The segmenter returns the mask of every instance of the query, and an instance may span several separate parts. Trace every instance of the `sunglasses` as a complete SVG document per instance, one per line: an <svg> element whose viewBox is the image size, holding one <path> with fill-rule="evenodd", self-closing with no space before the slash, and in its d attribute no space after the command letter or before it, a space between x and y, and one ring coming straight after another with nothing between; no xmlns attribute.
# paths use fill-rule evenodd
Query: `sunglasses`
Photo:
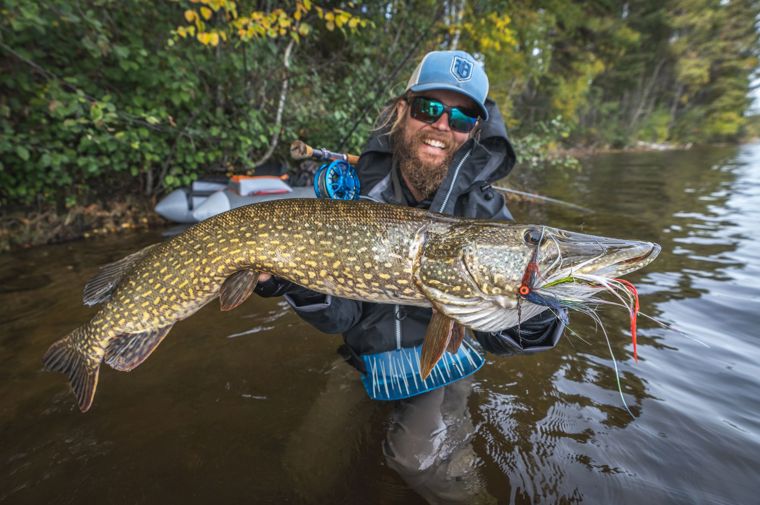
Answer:
<svg viewBox="0 0 760 505"><path fill-rule="evenodd" d="M476 125L478 120L478 113L458 107L450 107L435 99L417 96L411 99L410 113L411 117L425 123L432 124L436 122L444 113L448 113L448 123L450 128L457 132L464 133L468 133L472 131Z"/></svg>

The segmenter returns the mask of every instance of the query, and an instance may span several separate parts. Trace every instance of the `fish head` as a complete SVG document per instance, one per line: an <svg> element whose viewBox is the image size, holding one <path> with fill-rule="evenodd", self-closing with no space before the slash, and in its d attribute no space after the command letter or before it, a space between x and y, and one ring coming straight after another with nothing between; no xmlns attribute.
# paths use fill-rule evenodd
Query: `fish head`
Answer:
<svg viewBox="0 0 760 505"><path fill-rule="evenodd" d="M655 259L660 250L659 245L649 242L624 240L571 232L551 227L528 225L513 225L489 222L469 222L428 244L420 261L416 279L417 284L436 310L466 327L480 331L496 331L511 327L551 307L573 307L573 303L584 302L599 292L598 285L606 279L614 279L643 267Z"/></svg>
<svg viewBox="0 0 760 505"><path fill-rule="evenodd" d="M573 232L551 227L528 225L506 225L501 229L477 234L465 248L462 256L464 265L473 282L484 295L492 297L506 308L516 305L517 301L531 290L560 297L569 291L570 285L588 285L591 281L602 282L620 277L644 267L656 258L661 249L659 245L651 242L619 239Z"/></svg>

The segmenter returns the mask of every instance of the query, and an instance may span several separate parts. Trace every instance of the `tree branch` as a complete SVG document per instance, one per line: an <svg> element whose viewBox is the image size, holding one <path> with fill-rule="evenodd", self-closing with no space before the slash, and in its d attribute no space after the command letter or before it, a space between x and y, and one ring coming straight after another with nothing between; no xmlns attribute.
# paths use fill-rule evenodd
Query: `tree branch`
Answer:
<svg viewBox="0 0 760 505"><path fill-rule="evenodd" d="M275 121L275 126L273 135L269 147L262 157L253 163L254 167L261 165L271 157L278 143L282 127L282 117L287 96L289 84L290 59L293 48L295 44L295 40L291 39L286 47L283 62L285 69L285 76L281 90L279 100Z"/></svg>

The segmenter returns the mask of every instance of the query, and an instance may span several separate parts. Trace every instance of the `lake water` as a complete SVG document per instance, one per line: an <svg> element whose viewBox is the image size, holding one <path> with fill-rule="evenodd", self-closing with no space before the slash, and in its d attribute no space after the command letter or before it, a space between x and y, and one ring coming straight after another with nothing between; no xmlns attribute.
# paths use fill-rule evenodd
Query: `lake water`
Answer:
<svg viewBox="0 0 760 505"><path fill-rule="evenodd" d="M760 287L760 144L733 148L598 156L586 161L577 173L546 170L530 176L527 189L595 209L592 215L561 207L526 204L511 206L519 219L596 234L653 241L663 245L659 259L630 277L641 293L641 311L672 326L667 329L643 318L639 320L639 362L633 362L628 319L623 308L600 311L620 370L622 390L635 418L626 412L617 387L613 362L603 335L586 315L571 315L571 330L555 350L532 356L511 358L491 356L476 376L467 407L473 423L472 443L484 490L494 503L747 504L760 502ZM321 334L297 318L281 300L253 298L231 313L221 313L214 302L176 327L147 362L129 374L103 367L93 409L81 415L62 375L42 372L40 358L50 344L90 318L95 311L81 305L81 288L100 266L161 238L157 231L44 247L0 255L0 503L393 503L425 503L386 463L382 451L391 405L368 400L358 385L358 375L335 356L341 337Z"/></svg>

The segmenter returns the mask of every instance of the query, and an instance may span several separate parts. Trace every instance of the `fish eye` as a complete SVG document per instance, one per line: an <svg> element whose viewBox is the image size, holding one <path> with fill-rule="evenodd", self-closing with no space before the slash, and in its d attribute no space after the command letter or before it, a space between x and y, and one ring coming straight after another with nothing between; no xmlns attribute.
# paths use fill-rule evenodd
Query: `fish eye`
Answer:
<svg viewBox="0 0 760 505"><path fill-rule="evenodd" d="M524 234L524 240L527 245L538 245L542 242L543 236L543 231L539 228L532 228L527 230Z"/></svg>

